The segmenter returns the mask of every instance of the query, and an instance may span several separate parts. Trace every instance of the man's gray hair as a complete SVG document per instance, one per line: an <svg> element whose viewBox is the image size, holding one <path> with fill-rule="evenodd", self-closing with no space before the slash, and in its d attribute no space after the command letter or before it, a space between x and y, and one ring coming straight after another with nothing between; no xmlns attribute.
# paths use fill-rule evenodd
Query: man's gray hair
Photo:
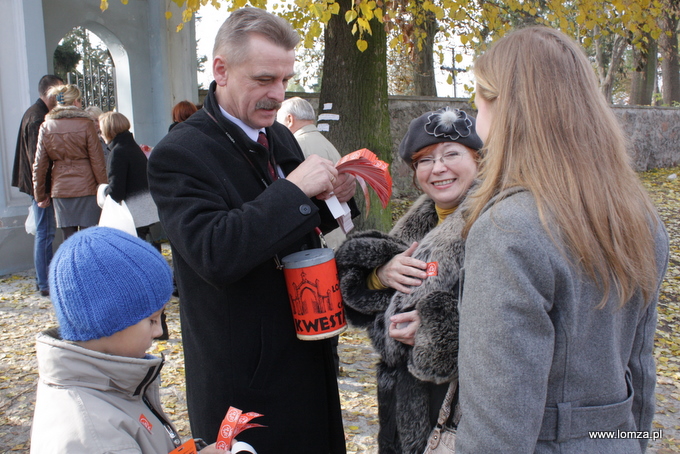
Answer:
<svg viewBox="0 0 680 454"><path fill-rule="evenodd" d="M316 113L312 105L305 99L298 97L294 97L283 101L280 111L284 116L290 113L296 120L307 120L316 121Z"/></svg>
<svg viewBox="0 0 680 454"><path fill-rule="evenodd" d="M245 7L232 12L219 29L215 39L213 51L213 58L218 55L223 56L229 64L240 64L247 58L248 50L248 42L252 34L260 34L273 43L287 50L293 50L301 39L298 34L285 19L267 12L261 9L252 7Z"/></svg>

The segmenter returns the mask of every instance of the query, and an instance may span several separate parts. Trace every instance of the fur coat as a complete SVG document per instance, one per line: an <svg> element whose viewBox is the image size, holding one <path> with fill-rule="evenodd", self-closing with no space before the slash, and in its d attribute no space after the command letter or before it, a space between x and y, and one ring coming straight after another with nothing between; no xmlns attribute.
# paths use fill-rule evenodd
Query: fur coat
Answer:
<svg viewBox="0 0 680 454"><path fill-rule="evenodd" d="M381 359L377 371L380 428L379 447L381 453L422 453L432 427L431 416L438 413L448 383L457 379L458 325L458 314L457 310L459 273L463 262L464 244L460 234L464 224L460 208L450 215L439 225L434 203L427 195L423 195L415 203L406 215L400 219L388 235L374 230L352 234L336 253L341 288L348 318L351 323L368 328L369 335ZM393 289L371 290L367 288L367 278L375 268L388 262L391 258L407 249L415 241L420 242L412 257L427 262L438 262L438 275L429 277L409 294L398 292ZM418 309L421 321L413 347L392 339L388 333L390 315ZM434 388L438 388L437 397L433 399Z"/></svg>

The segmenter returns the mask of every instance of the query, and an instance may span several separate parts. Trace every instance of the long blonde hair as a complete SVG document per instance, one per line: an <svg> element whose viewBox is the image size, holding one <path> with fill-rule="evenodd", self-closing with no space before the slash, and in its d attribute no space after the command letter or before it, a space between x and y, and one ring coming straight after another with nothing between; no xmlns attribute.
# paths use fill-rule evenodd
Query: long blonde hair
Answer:
<svg viewBox="0 0 680 454"><path fill-rule="evenodd" d="M627 141L615 116L599 90L594 72L581 48L563 33L544 27L531 27L508 34L477 59L474 66L478 96L489 102L492 118L485 147L486 153L480 174L483 183L472 199L472 208L464 232L465 236L490 199L505 189L518 186L528 189L535 198L542 225L557 244L564 243L567 252L602 289L604 296L598 307L604 307L613 286L622 307L636 291L641 291L646 301L654 294L658 280L654 249L655 208L630 164Z"/></svg>

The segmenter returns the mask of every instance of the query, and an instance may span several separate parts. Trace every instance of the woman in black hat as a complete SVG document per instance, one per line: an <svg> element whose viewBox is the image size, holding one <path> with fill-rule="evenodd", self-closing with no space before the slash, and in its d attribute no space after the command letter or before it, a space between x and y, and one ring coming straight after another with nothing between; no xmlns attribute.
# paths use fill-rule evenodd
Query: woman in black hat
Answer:
<svg viewBox="0 0 680 454"><path fill-rule="evenodd" d="M373 230L352 234L336 253L341 287L348 318L353 324L367 327L374 346L381 356L377 374L380 430L379 435L379 452L384 453L404 453L423 452L430 432L435 424L450 383L457 380L458 321L457 309L459 273L462 265L464 244L460 234L464 224L461 206L476 177L482 142L475 130L475 120L463 111L449 107L426 113L412 121L399 149L400 156L414 169L414 181L424 193L388 234Z"/></svg>

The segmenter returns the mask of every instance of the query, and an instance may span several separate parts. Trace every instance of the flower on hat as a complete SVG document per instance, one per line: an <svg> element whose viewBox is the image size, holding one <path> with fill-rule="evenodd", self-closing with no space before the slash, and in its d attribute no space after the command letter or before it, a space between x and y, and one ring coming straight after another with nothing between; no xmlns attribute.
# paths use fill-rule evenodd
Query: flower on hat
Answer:
<svg viewBox="0 0 680 454"><path fill-rule="evenodd" d="M471 132L472 121L463 110L455 109L451 110L448 106L434 112L428 116L428 122L425 126L426 132L436 137L447 137L454 141L461 137L468 137Z"/></svg>

